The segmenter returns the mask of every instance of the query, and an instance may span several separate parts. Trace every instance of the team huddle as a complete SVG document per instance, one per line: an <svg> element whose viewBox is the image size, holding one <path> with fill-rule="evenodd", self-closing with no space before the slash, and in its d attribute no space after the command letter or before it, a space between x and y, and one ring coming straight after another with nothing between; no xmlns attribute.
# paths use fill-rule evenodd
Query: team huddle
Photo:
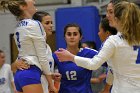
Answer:
<svg viewBox="0 0 140 93"><path fill-rule="evenodd" d="M66 49L60 48L53 53L52 52L50 46L46 42L47 36L51 35L52 33L53 24L52 19L49 13L42 11L36 11L35 2L34 0L11 0L6 2L0 5L7 8L18 20L14 34L14 38L18 49L18 56L16 61L12 64L12 68L14 72L14 79L10 75L14 90L15 93L94 93L91 88L92 74L92 70L96 70L102 66L106 62L108 66L108 70L106 75L101 76L98 80L101 81L106 77L106 84L104 89L99 93L140 93L140 31L140 10L137 5L126 0L111 0L107 7L107 11L106 18L102 19L99 26L99 30L98 34L102 43L101 49L98 51L87 47L83 48L81 46L82 34L82 30L80 26L76 24L72 23L68 24L64 27L64 38L66 42ZM3 62L1 65L0 63L0 73L2 73L5 68L9 68L11 67L4 65L4 59L2 60L3 51L0 51L0 62ZM0 78L0 87L6 81ZM59 88L55 88L55 82L59 82L60 84ZM58 73L54 72L54 65L57 65ZM10 93L8 89L4 89L3 93ZM2 86L0 89L2 91ZM7 77L7 75L4 76Z"/></svg>

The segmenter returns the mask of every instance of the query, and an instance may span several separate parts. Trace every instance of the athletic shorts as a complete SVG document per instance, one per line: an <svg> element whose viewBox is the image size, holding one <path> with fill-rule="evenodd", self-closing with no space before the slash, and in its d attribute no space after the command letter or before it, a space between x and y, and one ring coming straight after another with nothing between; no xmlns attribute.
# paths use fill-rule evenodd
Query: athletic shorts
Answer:
<svg viewBox="0 0 140 93"><path fill-rule="evenodd" d="M37 66L33 65L31 65L29 69L21 70L17 70L14 77L14 80L17 91L22 92L23 92L22 88L27 85L34 84L41 84L41 76L42 72L41 71Z"/></svg>

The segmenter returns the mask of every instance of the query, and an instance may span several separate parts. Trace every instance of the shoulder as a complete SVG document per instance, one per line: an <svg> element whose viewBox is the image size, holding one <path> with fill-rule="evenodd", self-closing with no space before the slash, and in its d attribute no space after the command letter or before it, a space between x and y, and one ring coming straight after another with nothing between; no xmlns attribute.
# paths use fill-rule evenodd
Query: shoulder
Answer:
<svg viewBox="0 0 140 93"><path fill-rule="evenodd" d="M21 20L17 25L17 27L28 27L33 26L31 27L35 26L35 27L40 24L40 22L32 19L23 19L25 20Z"/></svg>
<svg viewBox="0 0 140 93"><path fill-rule="evenodd" d="M78 56L86 57L90 58L97 54L99 52L95 50L90 48L81 48L78 54Z"/></svg>
<svg viewBox="0 0 140 93"><path fill-rule="evenodd" d="M28 26L35 26L35 27L40 25L41 23L39 21L31 19L28 19L27 22L28 22Z"/></svg>
<svg viewBox="0 0 140 93"><path fill-rule="evenodd" d="M118 35L114 35L108 36L110 37L106 40L109 42L115 45L127 44L127 43L123 37L121 33L116 34Z"/></svg>
<svg viewBox="0 0 140 93"><path fill-rule="evenodd" d="M11 68L10 64L5 64L7 63L3 64L3 67L7 69Z"/></svg>
<svg viewBox="0 0 140 93"><path fill-rule="evenodd" d="M123 40L124 39L121 33L119 31L116 35L112 35L108 37L110 38L108 39L118 41L119 40Z"/></svg>
<svg viewBox="0 0 140 93"><path fill-rule="evenodd" d="M53 58L55 61L58 60L58 59L55 53L52 53Z"/></svg>
<svg viewBox="0 0 140 93"><path fill-rule="evenodd" d="M84 48L80 48L80 52L84 51L85 52L93 52L97 53L98 51L97 50L86 47Z"/></svg>
<svg viewBox="0 0 140 93"><path fill-rule="evenodd" d="M6 67L10 67L10 64L5 63L4 66Z"/></svg>

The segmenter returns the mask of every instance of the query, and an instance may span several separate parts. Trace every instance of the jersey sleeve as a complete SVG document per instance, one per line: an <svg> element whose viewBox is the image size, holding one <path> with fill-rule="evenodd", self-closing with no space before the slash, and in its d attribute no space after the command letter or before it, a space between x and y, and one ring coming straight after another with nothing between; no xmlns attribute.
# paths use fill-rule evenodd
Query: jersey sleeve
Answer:
<svg viewBox="0 0 140 93"><path fill-rule="evenodd" d="M57 64L59 63L59 61L55 53L52 54L54 61L54 63Z"/></svg>
<svg viewBox="0 0 140 93"><path fill-rule="evenodd" d="M47 55L51 55L50 54L47 49L48 49L46 45L46 41L44 36L43 35L45 32L41 24L42 23L37 22L36 24L32 24L27 28L29 32L29 34L33 42L35 50L36 50L36 53L41 66L44 73L45 74L50 75L51 74L48 58L49 56Z"/></svg>
<svg viewBox="0 0 140 93"><path fill-rule="evenodd" d="M81 57L77 56L74 57L74 60L77 65L85 68L91 70L96 70L106 61L112 56L115 50L115 45L110 37L109 37L104 44L102 48L97 55L95 55L92 59L88 58Z"/></svg>

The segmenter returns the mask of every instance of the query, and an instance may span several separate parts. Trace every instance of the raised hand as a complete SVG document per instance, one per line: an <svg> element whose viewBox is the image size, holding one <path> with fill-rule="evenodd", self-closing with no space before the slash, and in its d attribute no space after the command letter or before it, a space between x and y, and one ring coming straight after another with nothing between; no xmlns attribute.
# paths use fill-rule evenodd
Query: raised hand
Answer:
<svg viewBox="0 0 140 93"><path fill-rule="evenodd" d="M57 56L60 62L69 61L74 61L74 55L72 54L68 51L62 48L59 48L59 50L55 51L55 53Z"/></svg>

